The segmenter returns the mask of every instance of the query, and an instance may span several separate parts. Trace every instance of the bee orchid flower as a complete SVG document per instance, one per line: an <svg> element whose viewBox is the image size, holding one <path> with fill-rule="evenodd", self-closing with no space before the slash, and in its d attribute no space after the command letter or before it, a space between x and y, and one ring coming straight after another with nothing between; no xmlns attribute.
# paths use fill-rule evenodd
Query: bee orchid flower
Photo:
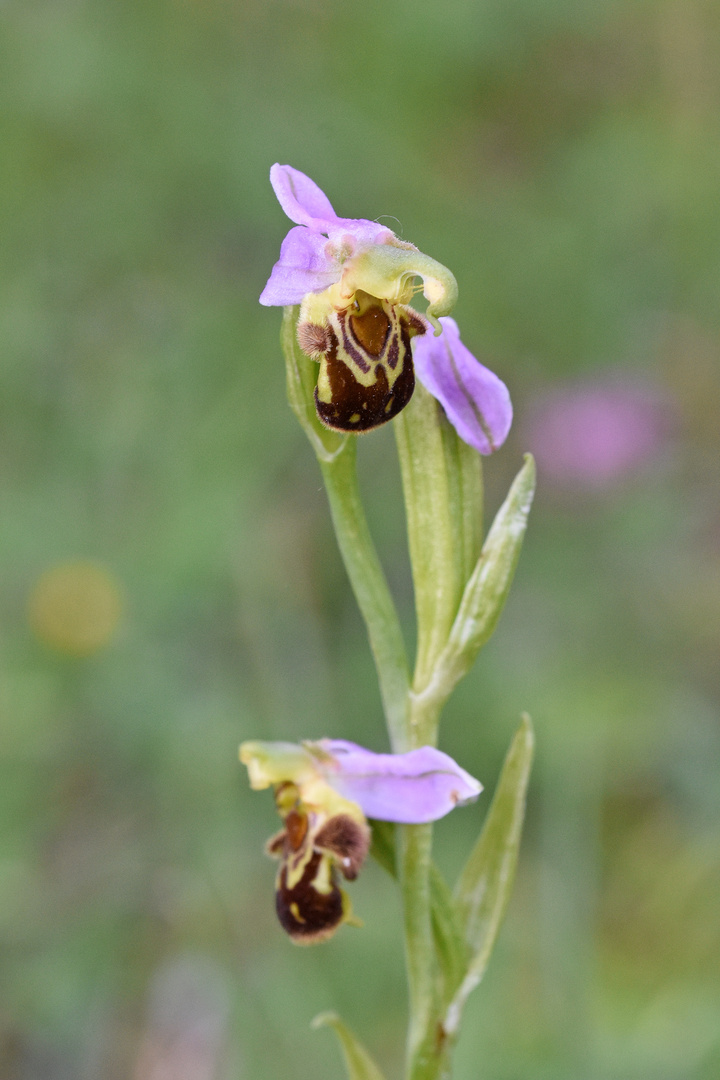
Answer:
<svg viewBox="0 0 720 1080"><path fill-rule="evenodd" d="M320 364L315 396L317 414L326 427L345 432L364 432L391 420L406 406L414 392L415 374L439 401L461 437L486 454L502 443L512 416L507 389L460 344L456 324L447 318L457 299L457 284L452 272L376 221L338 217L325 193L306 175L288 165L274 164L269 175L280 206L294 223L281 245L280 256L259 299L266 306L301 305L296 334L301 350ZM424 316L408 305L418 291L417 278L428 303Z"/></svg>
<svg viewBox="0 0 720 1080"><path fill-rule="evenodd" d="M414 388L411 338L426 333L429 323L440 333L438 316L450 313L458 296L455 278L447 268L396 236L389 228L373 221L338 217L326 195L309 177L287 165L274 164L269 175L282 209L295 224L285 237L278 260L260 297L262 305L301 305L297 331L299 348L321 364L314 398L318 415L325 426L342 431L363 432L391 420L410 401ZM407 305L417 290L416 279L420 278L428 305L425 319Z"/></svg>
<svg viewBox="0 0 720 1080"><path fill-rule="evenodd" d="M297 944L312 944L329 939L342 923L351 919L351 903L340 886L340 876L352 881L357 875L369 850L371 833L367 818L403 823L427 823L443 817L455 807L476 800L483 786L443 752L428 746L402 754L376 754L348 741L325 739L318 742L290 743L244 742L240 749L240 759L247 767L251 786L255 791L272 787L283 827L267 844L268 853L281 861L276 882L276 909L280 923Z"/></svg>

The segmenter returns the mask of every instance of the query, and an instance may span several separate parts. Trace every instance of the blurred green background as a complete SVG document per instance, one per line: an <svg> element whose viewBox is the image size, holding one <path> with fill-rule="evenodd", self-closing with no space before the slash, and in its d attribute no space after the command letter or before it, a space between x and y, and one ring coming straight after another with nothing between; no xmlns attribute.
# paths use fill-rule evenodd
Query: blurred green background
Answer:
<svg viewBox="0 0 720 1080"><path fill-rule="evenodd" d="M720 673L720 315L720 7L710 0L119 0L6 0L0 11L0 566L0 1075L5 1080L308 1080L342 1075L332 1035L308 1030L315 1012L335 1007L358 1029L392 1078L401 1066L405 1001L397 896L379 868L369 865L351 892L365 924L312 951L293 948L274 922L271 866L261 848L276 826L270 796L251 795L235 754L242 738L343 737L386 748L372 658L336 549L315 460L285 402L278 313L256 303L288 225L267 183L269 165L287 161L315 178L343 216L379 217L456 272L463 339L509 383L517 412L513 436L486 467L489 511L496 509L527 448L539 451L539 493L513 593L497 634L449 705L441 744L491 789L521 709L533 713L540 746L516 891L497 953L469 1009L457 1060L457 1080L714 1080L720 1073ZM630 385L662 406L664 419L647 448L598 478L590 465L562 471L543 438L564 436L567 405L552 398ZM411 636L411 592L391 431L363 438L360 460L372 527ZM438 861L453 875L480 827L488 798L437 827Z"/></svg>

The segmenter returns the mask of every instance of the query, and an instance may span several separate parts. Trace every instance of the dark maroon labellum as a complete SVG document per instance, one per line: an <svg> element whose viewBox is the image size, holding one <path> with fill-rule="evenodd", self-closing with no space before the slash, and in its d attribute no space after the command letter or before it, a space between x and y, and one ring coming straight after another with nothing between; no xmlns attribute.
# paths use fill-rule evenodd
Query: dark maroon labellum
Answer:
<svg viewBox="0 0 720 1080"><path fill-rule="evenodd" d="M363 432L383 424L395 417L408 403L413 393L415 382L410 338L425 331L425 323L413 310L402 305L393 305L359 292L350 308L331 312L323 326L307 322L298 325L298 341L302 350L320 361L320 370L315 395L316 410L321 421L330 428L345 432Z"/></svg>
<svg viewBox="0 0 720 1080"><path fill-rule="evenodd" d="M349 908L349 903L338 883L340 873L348 880L354 880L368 852L370 837L369 827L340 812L321 823L314 814L307 814L298 801L284 816L285 827L268 842L267 849L269 854L282 860L276 882L276 910L281 925L297 944L313 944L328 939L345 919Z"/></svg>

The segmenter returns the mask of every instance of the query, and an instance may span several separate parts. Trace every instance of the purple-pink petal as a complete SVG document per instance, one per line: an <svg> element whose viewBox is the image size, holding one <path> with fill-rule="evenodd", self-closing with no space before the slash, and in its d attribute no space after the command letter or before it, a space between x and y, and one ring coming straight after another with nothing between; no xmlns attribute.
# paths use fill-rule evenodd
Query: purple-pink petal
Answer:
<svg viewBox="0 0 720 1080"><path fill-rule="evenodd" d="M321 189L308 176L288 165L276 164L271 167L270 174L271 183L280 204L287 216L298 225L304 225L318 232L326 232L328 225L338 220L330 201Z"/></svg>
<svg viewBox="0 0 720 1080"><path fill-rule="evenodd" d="M330 238L338 247L342 247L348 238L352 238L355 252L374 245L386 243L394 239L394 234L390 229L377 222L366 219L352 219L338 218L327 230Z"/></svg>
<svg viewBox="0 0 720 1080"><path fill-rule="evenodd" d="M328 241L320 234L301 226L296 226L289 231L281 246L280 256L260 297L260 303L267 306L279 306L299 304L307 293L322 291L340 279L341 269L336 260L327 253Z"/></svg>
<svg viewBox="0 0 720 1080"><path fill-rule="evenodd" d="M305 226L313 232L328 234L338 251L350 247L355 250L393 239L394 235L391 230L375 221L364 219L352 219L338 217L326 195L308 176L288 165L274 164L270 172L271 183L280 204L287 216L298 225Z"/></svg>
<svg viewBox="0 0 720 1080"><path fill-rule="evenodd" d="M490 454L502 445L510 428L513 414L509 393L504 383L492 372L478 361L461 341L456 321L449 317L441 317L440 322L444 331L438 338L428 333L413 340L413 356L416 374L421 383L442 405L449 419L462 439L483 454Z"/></svg>
<svg viewBox="0 0 720 1080"><path fill-rule="evenodd" d="M342 796L358 803L367 817L399 823L427 823L443 817L455 807L476 799L483 787L448 755L432 747L427 746L402 754L377 754L347 741L325 739L318 745L332 757L319 763L327 781Z"/></svg>

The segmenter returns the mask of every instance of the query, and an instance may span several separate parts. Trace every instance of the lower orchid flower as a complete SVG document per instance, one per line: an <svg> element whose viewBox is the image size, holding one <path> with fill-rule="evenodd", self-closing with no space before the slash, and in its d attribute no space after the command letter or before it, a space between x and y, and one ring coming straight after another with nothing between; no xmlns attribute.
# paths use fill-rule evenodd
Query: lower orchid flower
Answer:
<svg viewBox="0 0 720 1080"><path fill-rule="evenodd" d="M276 882L276 909L280 923L296 944L312 944L329 939L343 922L352 920L350 901L338 882L341 874L347 881L355 879L368 853L371 836L367 818L410 824L436 821L457 806L476 800L483 786L443 752L428 746L402 754L376 754L348 741L324 739L318 742L291 743L245 742L240 748L240 759L248 768L251 787L258 791L273 786L277 808L284 828L267 843L268 853L281 860Z"/></svg>
<svg viewBox="0 0 720 1080"><path fill-rule="evenodd" d="M269 175L283 211L297 224L286 235L278 260L259 300L269 306L301 305L296 334L301 350L320 364L315 396L317 414L326 427L345 432L364 432L391 420L408 404L414 391L416 370L420 380L442 404L460 436L485 454L500 446L513 417L506 388L461 345L454 321L446 319L457 300L457 284L452 272L375 221L339 218L325 194L309 177L287 165L274 164ZM416 278L420 278L428 307L424 317L408 305L417 291ZM431 328L446 346L432 341Z"/></svg>

